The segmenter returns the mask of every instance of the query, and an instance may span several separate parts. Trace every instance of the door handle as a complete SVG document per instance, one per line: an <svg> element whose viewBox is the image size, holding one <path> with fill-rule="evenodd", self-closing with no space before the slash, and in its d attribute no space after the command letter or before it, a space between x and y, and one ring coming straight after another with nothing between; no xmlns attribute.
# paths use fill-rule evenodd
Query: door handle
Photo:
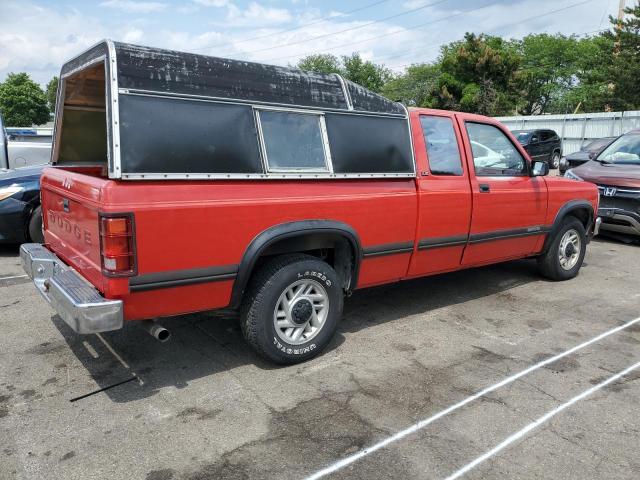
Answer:
<svg viewBox="0 0 640 480"><path fill-rule="evenodd" d="M480 183L479 188L480 193L489 193L490 191L490 186L487 184L481 184Z"/></svg>

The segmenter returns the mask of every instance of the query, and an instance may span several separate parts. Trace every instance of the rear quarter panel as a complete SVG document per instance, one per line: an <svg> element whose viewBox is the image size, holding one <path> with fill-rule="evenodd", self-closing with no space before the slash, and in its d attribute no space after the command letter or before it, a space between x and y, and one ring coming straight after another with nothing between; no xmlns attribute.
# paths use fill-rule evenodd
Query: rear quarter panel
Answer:
<svg viewBox="0 0 640 480"><path fill-rule="evenodd" d="M248 245L258 234L275 225L308 219L333 220L348 223L357 233L363 248L391 243L414 241L417 207L414 179L373 180L255 181L113 182L103 187L102 210L113 212L133 212L135 216L138 274L143 274L239 264ZM138 319L226 307L230 301L233 279L218 282L114 295L125 300L125 319ZM373 285L399 279L406 275L410 254L363 259L357 287Z"/></svg>

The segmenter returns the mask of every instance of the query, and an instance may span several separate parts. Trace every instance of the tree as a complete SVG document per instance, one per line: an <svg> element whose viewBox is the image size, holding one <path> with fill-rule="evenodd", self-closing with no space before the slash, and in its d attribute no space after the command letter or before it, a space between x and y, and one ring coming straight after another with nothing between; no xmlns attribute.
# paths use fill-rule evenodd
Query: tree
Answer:
<svg viewBox="0 0 640 480"><path fill-rule="evenodd" d="M441 73L434 94L434 107L459 110L493 116L512 112L519 98L518 83L518 70L520 66L521 58L508 43L498 37L467 33L462 41L454 42L442 48L439 61Z"/></svg>
<svg viewBox="0 0 640 480"><path fill-rule="evenodd" d="M433 106L433 99L435 90L441 73L439 64L425 64L414 64L407 68L404 74L398 75L387 82L383 88L382 93L391 100L398 101L410 106L427 107Z"/></svg>
<svg viewBox="0 0 640 480"><path fill-rule="evenodd" d="M56 101L57 92L59 80L57 76L54 76L47 85L46 90L46 94L48 106L51 112L55 113Z"/></svg>
<svg viewBox="0 0 640 480"><path fill-rule="evenodd" d="M526 36L520 41L512 42L515 50L522 56L522 65L519 78L521 95L518 107L519 113L526 115L541 114L556 110L561 111L568 108L563 97L575 86L576 80L579 40L575 37L568 37L561 35L535 34Z"/></svg>
<svg viewBox="0 0 640 480"><path fill-rule="evenodd" d="M5 82L0 83L0 109L8 126L23 127L46 123L49 119L49 110L47 106L47 98L40 86L31 80L28 74L24 73L9 73Z"/></svg>
<svg viewBox="0 0 640 480"><path fill-rule="evenodd" d="M322 73L328 74L333 73L342 73L342 67L339 59L335 55L329 54L316 54L305 57L298 62L297 67L298 68L307 72Z"/></svg>
<svg viewBox="0 0 640 480"><path fill-rule="evenodd" d="M351 55L342 57L343 71L344 77L375 92L380 92L384 86L392 77L391 71L382 65L377 65L370 61L364 61L357 52Z"/></svg>
<svg viewBox="0 0 640 480"><path fill-rule="evenodd" d="M603 34L603 38L608 41L604 48L608 48L613 41L613 49L610 56L605 64L607 68L607 87L609 91L608 106L613 110L632 110L640 108L640 90L637 85L640 77L640 1L633 6L625 8L624 12L627 17L620 22L611 16L610 21L614 27L614 31L608 31Z"/></svg>
<svg viewBox="0 0 640 480"><path fill-rule="evenodd" d="M323 73L338 73L345 78L361 85L375 92L380 92L385 83L392 78L391 72L384 66L375 64L370 61L364 61L357 52L349 56L344 56L340 59L334 55L328 54L319 54L307 56L300 60L296 66L301 69L308 72Z"/></svg>

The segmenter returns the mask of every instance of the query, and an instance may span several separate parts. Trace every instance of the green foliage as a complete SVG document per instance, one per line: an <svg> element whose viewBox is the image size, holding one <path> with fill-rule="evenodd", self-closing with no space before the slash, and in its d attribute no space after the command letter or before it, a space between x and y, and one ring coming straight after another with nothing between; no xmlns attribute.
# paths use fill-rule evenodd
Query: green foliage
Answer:
<svg viewBox="0 0 640 480"><path fill-rule="evenodd" d="M350 56L343 56L342 59L344 77L375 92L380 92L384 86L392 77L390 70L383 66L375 64L370 61L364 61L358 53L354 53Z"/></svg>
<svg viewBox="0 0 640 480"><path fill-rule="evenodd" d="M442 74L435 92L435 107L448 108L487 115L496 115L510 112L518 98L518 90L517 75L521 59L508 43L498 37L466 33L464 40L450 44L442 48L440 60Z"/></svg>
<svg viewBox="0 0 640 480"><path fill-rule="evenodd" d="M577 109L584 111L623 110L640 110L640 89L637 82L640 77L640 1L635 6L627 8L625 20L618 26L616 19L610 19L614 29L601 34L584 38L573 36L541 34L529 35L520 40L507 41L495 36L466 34L463 40L443 46L439 58L433 63L414 65L385 84L382 91L390 98L400 100L409 105L468 111L488 115L562 113L570 113Z"/></svg>
<svg viewBox="0 0 640 480"><path fill-rule="evenodd" d="M56 100L57 91L59 80L57 76L54 76L47 85L46 90L46 94L48 106L51 112L55 112Z"/></svg>
<svg viewBox="0 0 640 480"><path fill-rule="evenodd" d="M635 6L625 8L626 19L619 24L616 19L610 17L610 21L615 28L613 32L605 32L604 37L602 56L607 55L608 60L604 66L604 80L606 84L606 108L613 110L625 110L638 109L640 105L640 90L638 83L640 72L640 1Z"/></svg>
<svg viewBox="0 0 640 480"><path fill-rule="evenodd" d="M4 83L0 83L0 108L7 126L24 127L46 123L49 119L49 110L47 106L47 99L45 93L40 86L31 80L28 74L24 73L10 73Z"/></svg>
<svg viewBox="0 0 640 480"><path fill-rule="evenodd" d="M365 87L375 92L380 92L385 84L392 78L391 72L385 66L374 64L373 62L363 60L357 52L349 56L344 56L340 59L333 55L329 54L318 54L305 57L298 62L297 67L305 71L320 73L339 73L345 78Z"/></svg>
<svg viewBox="0 0 640 480"><path fill-rule="evenodd" d="M433 93L436 89L441 72L439 64L419 64L407 67L405 74L396 76L387 82L382 89L382 93L387 97L395 101L399 101L409 106L414 106L433 107Z"/></svg>
<svg viewBox="0 0 640 480"><path fill-rule="evenodd" d="M300 60L296 66L298 68L307 72L323 73L327 74L334 73L342 73L342 67L339 59L335 55L329 54L316 54L314 55L310 55Z"/></svg>

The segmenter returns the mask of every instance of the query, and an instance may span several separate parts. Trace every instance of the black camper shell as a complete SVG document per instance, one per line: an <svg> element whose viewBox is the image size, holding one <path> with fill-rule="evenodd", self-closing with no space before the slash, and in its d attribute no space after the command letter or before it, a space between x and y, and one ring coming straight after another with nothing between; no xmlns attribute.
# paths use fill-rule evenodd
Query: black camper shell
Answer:
<svg viewBox="0 0 640 480"><path fill-rule="evenodd" d="M111 179L291 178L414 177L415 171L407 108L334 74L313 74L290 68L131 45L105 40L63 65L58 93L52 163L63 165L103 165Z"/></svg>

